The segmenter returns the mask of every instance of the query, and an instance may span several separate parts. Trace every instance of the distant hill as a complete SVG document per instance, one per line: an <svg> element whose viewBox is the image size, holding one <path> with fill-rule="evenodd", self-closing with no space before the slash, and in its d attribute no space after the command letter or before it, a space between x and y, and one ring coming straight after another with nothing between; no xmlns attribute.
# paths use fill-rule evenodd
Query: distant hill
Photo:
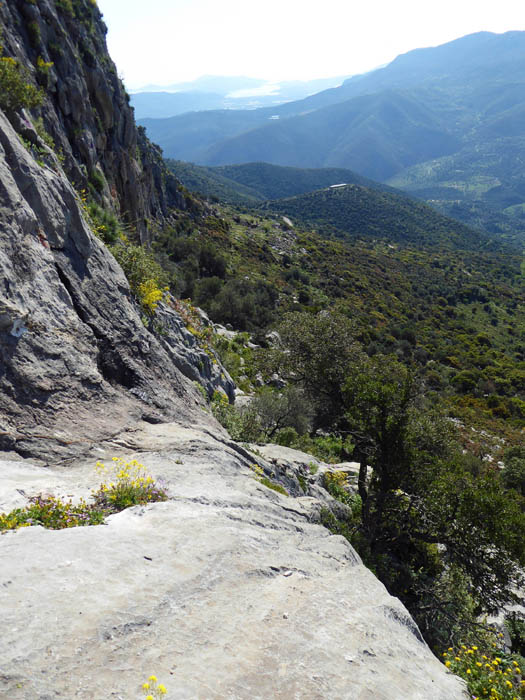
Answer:
<svg viewBox="0 0 525 700"><path fill-rule="evenodd" d="M392 188L372 181L349 170L337 168L305 169L278 166L266 163L252 163L229 166L206 167L180 161L168 160L168 166L181 182L189 189L208 197L230 202L247 204L302 194L341 183L352 183L384 191L394 191Z"/></svg>
<svg viewBox="0 0 525 700"><path fill-rule="evenodd" d="M347 80L339 87L270 109L210 112L164 120L142 121L151 137L162 146L167 156L207 165L222 165L264 161L284 166L307 168L346 168L422 197L441 210L448 212L453 205L466 222L481 226L494 235L506 235L525 240L522 214L525 207L525 183L522 164L525 158L525 32L514 31L501 34L482 32L467 36L437 47L414 50L398 57L386 67Z"/></svg>
<svg viewBox="0 0 525 700"><path fill-rule="evenodd" d="M233 137L208 148L206 158L208 164L217 165L255 161L263 158L271 163L309 168L334 167L348 168L375 180L383 180L410 165L445 154L451 154L460 147L460 140L449 131L443 117L425 105L416 95L391 92L363 96L303 115L277 121Z"/></svg>
<svg viewBox="0 0 525 700"><path fill-rule="evenodd" d="M373 238L391 242L443 249L483 250L500 246L482 234L462 224L440 214L424 203L402 195L390 192L382 192L358 185L348 185L340 187L329 188L285 199L265 203L261 209L289 217L293 221L314 225L323 235L332 235L349 240Z"/></svg>

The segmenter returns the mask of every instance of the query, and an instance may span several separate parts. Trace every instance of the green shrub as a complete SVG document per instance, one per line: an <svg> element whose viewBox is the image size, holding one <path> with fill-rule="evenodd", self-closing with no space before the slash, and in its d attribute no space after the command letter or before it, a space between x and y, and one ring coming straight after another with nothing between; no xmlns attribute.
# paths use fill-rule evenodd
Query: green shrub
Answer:
<svg viewBox="0 0 525 700"><path fill-rule="evenodd" d="M102 173L98 169L94 168L91 172L89 178L90 183L98 193L102 193L105 183L105 179Z"/></svg>
<svg viewBox="0 0 525 700"><path fill-rule="evenodd" d="M37 75L37 79L40 85L44 87L48 87L49 83L50 70L53 65L53 62L47 62L40 56L38 56L37 61L36 67Z"/></svg>
<svg viewBox="0 0 525 700"><path fill-rule="evenodd" d="M94 502L88 503L82 499L76 505L70 500L66 502L57 497L40 495L29 498L30 505L0 515L0 532L35 525L39 525L49 529L62 529L72 527L101 524L106 516L134 505L168 500L165 488L158 485L151 476L147 474L145 467L135 460L128 462L120 458L113 458L113 464L109 468L97 461L96 471L110 478L109 483L103 482L98 490L92 494Z"/></svg>
<svg viewBox="0 0 525 700"><path fill-rule="evenodd" d="M56 7L72 17L75 15L74 9L71 0L56 0Z"/></svg>
<svg viewBox="0 0 525 700"><path fill-rule="evenodd" d="M144 465L135 460L127 462L121 458L113 458L112 465L108 467L103 463L99 461L96 465L97 472L109 479L109 483L104 482L93 495L97 506L108 512L117 512L134 505L138 505L167 500L167 494L164 488L160 487L147 472Z"/></svg>
<svg viewBox="0 0 525 700"><path fill-rule="evenodd" d="M167 291L166 282L166 274L150 252L140 245L122 241L111 247L110 249L115 258L122 268L130 285L131 290L137 297L144 311L149 315L153 315L157 307L158 302L163 298L163 294Z"/></svg>
<svg viewBox="0 0 525 700"><path fill-rule="evenodd" d="M288 497L289 495L288 491L280 484L269 479L264 473L262 467L257 464L253 464L251 467L255 475L255 479L268 488Z"/></svg>
<svg viewBox="0 0 525 700"><path fill-rule="evenodd" d="M243 410L239 410L234 406L229 404L227 397L220 392L216 391L212 397L211 406L212 412L215 417L228 432L234 440L248 442L257 442L261 441L263 437L256 414L248 407Z"/></svg>
<svg viewBox="0 0 525 700"><path fill-rule="evenodd" d="M33 126L35 130L40 138L47 146L53 150L55 146L54 141L52 137L45 128L42 117L39 117L33 120Z"/></svg>
<svg viewBox="0 0 525 700"><path fill-rule="evenodd" d="M35 525L39 525L51 529L61 529L78 526L99 524L103 522L105 514L100 508L96 508L93 504L88 504L82 499L79 504L74 504L70 501L63 501L57 497L40 495L29 498L30 505L16 509L6 514L0 514L0 530L6 530Z"/></svg>
<svg viewBox="0 0 525 700"><path fill-rule="evenodd" d="M509 633L511 641L511 647L512 651L525 657L525 617L515 612L511 612L505 619L505 625Z"/></svg>
<svg viewBox="0 0 525 700"><path fill-rule="evenodd" d="M503 652L497 653L497 645L495 642L491 650L481 650L475 645L469 647L462 645L456 649L450 647L443 654L445 666L451 671L465 680L473 698L488 698L492 700L517 700L525 697L525 680L522 674L522 668L525 668L525 658L515 655L508 655Z"/></svg>
<svg viewBox="0 0 525 700"><path fill-rule="evenodd" d="M37 88L30 83L30 75L26 68L21 65L18 61L10 57L0 57L0 108L7 112L25 108L32 109L38 107L42 104L44 97L43 90Z"/></svg>
<svg viewBox="0 0 525 700"><path fill-rule="evenodd" d="M352 511L352 516L357 523L360 519L362 503L359 495L351 493L346 487L348 479L347 473L343 471L325 472L323 479L323 486L335 499L350 507Z"/></svg>

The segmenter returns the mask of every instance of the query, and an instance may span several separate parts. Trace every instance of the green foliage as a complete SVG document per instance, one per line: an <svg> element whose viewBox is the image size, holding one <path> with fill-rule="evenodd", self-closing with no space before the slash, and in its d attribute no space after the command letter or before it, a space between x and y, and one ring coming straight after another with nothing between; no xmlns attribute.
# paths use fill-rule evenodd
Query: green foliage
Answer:
<svg viewBox="0 0 525 700"><path fill-rule="evenodd" d="M521 535L525 526L525 518L520 501L504 491L496 475L491 472L472 473L472 464L459 455L451 436L451 426L425 408L413 377L402 365L386 358L374 358L362 364L345 386L349 427L360 440L361 464L373 469L371 480L366 481L366 467L359 480L363 501L361 533L365 546L361 552L393 594L400 596L414 616L427 640L437 646L456 633L456 621L460 618L465 626L483 612L492 612L513 599L513 590L522 580L521 567L525 561L525 544ZM451 605L450 593L453 589L468 592L468 598L458 599ZM455 572L462 584L453 586L447 580ZM439 544L446 549L442 557L435 548Z"/></svg>
<svg viewBox="0 0 525 700"><path fill-rule="evenodd" d="M262 435L256 414L248 408L241 411L234 406L229 404L227 397L220 392L216 391L212 398L211 404L212 412L215 417L226 429L234 440L246 442L257 442L261 439Z"/></svg>
<svg viewBox="0 0 525 700"><path fill-rule="evenodd" d="M52 137L45 128L42 116L33 120L33 126L39 137L52 151L55 147L54 141Z"/></svg>
<svg viewBox="0 0 525 700"><path fill-rule="evenodd" d="M335 432L341 427L341 422L344 418L344 400L342 390L342 386L349 368L364 354L354 338L355 325L344 315L330 311L324 311L317 315L294 313L286 314L278 328L282 345L267 353L268 370L277 372L286 379L291 380L302 388L310 402L313 412L313 428L328 428Z"/></svg>
<svg viewBox="0 0 525 700"><path fill-rule="evenodd" d="M103 174L97 168L93 168L90 174L89 178L89 182L99 194L103 191L105 184L105 178Z"/></svg>
<svg viewBox="0 0 525 700"><path fill-rule="evenodd" d="M480 234L464 225L445 218L427 205L396 193L379 191L370 188L354 185L350 185L340 188L323 190L267 203L265 209L287 216L293 221L299 220L318 227L328 235L333 235L350 239L381 237L393 242L414 244L418 246L426 246L430 236L434 245L447 246L452 248L481 247L487 243Z"/></svg>
<svg viewBox="0 0 525 700"><path fill-rule="evenodd" d="M210 298L203 294L196 296L198 300L215 320L222 323L230 323L240 330L252 330L259 326L267 326L275 317L278 299L278 293L272 285L262 280L229 280Z"/></svg>
<svg viewBox="0 0 525 700"><path fill-rule="evenodd" d="M271 480L267 477L263 476L259 480L264 486L281 494L286 496L290 496L289 495L286 489L281 485Z"/></svg>
<svg viewBox="0 0 525 700"><path fill-rule="evenodd" d="M56 7L60 10L72 17L76 16L75 15L74 6L73 8L72 0L56 0Z"/></svg>
<svg viewBox="0 0 525 700"><path fill-rule="evenodd" d="M277 432L285 428L293 428L298 435L302 435L306 433L309 427L311 415L311 408L303 392L295 386L287 386L280 393L267 387L262 389L254 397L250 404L250 410L256 414L261 433L266 441L272 441Z"/></svg>
<svg viewBox="0 0 525 700"><path fill-rule="evenodd" d="M343 455L351 454L353 449L353 444L350 439L333 434L323 435L311 435L307 433L299 436L293 427L280 429L275 435L272 441L283 446L294 448L310 454L318 459L328 463L336 463L341 461Z"/></svg>
<svg viewBox="0 0 525 700"><path fill-rule="evenodd" d="M10 57L0 57L0 108L7 112L14 111L24 108L33 109L42 105L44 94L42 90L37 88L31 84L29 71L16 60Z"/></svg>
<svg viewBox="0 0 525 700"><path fill-rule="evenodd" d="M23 508L18 508L8 513L0 513L0 532L29 526L38 525L51 529L62 529L72 527L101 524L107 516L134 505L167 500L167 493L147 472L144 466L135 460L128 462L120 458L114 458L111 467L106 467L102 462L97 462L96 471L110 479L109 483L104 482L92 495L94 502L88 503L82 499L75 505L71 500L65 501L57 497L40 495L29 498L30 504Z"/></svg>
<svg viewBox="0 0 525 700"><path fill-rule="evenodd" d="M133 505L143 505L149 503L167 500L167 494L164 488L158 485L155 481L147 472L144 466L135 459L128 462L121 458L113 458L112 464L108 466L101 462L97 462L96 471L110 481L102 483L100 487L93 495L96 505L108 512L117 512Z"/></svg>
<svg viewBox="0 0 525 700"><path fill-rule="evenodd" d="M525 447L520 447L516 446L506 450L503 457L505 467L501 473L501 479L506 488L512 488L525 497Z"/></svg>
<svg viewBox="0 0 525 700"><path fill-rule="evenodd" d="M258 464L251 465L251 467L254 472L256 480L268 488L288 497L289 495L287 490L280 484L269 479L264 473L262 469Z"/></svg>
<svg viewBox="0 0 525 700"><path fill-rule="evenodd" d="M154 314L158 303L163 297L165 291L166 277L165 273L152 254L140 245L133 244L126 240L115 244L110 249L115 258L122 268L130 285L131 290L136 296L145 312L150 315Z"/></svg>
<svg viewBox="0 0 525 700"><path fill-rule="evenodd" d="M18 508L6 514L0 513L0 531L38 525L51 529L60 529L88 525L102 524L106 514L103 509L93 504L89 504L82 500L74 505L71 500L64 501L58 497L40 495L29 498L30 505L23 508Z"/></svg>
<svg viewBox="0 0 525 700"><path fill-rule="evenodd" d="M514 653L518 653L525 658L525 616L516 612L510 612L505 618L505 625L509 634L511 642L511 649Z"/></svg>
<svg viewBox="0 0 525 700"><path fill-rule="evenodd" d="M362 502L360 496L349 491L347 487L347 481L348 477L345 471L334 471L332 472L325 472L323 479L323 486L335 499L346 505L351 509L353 522L358 522L361 516Z"/></svg>
<svg viewBox="0 0 525 700"><path fill-rule="evenodd" d="M335 183L343 182L369 186L379 190L387 190L385 186L367 179L349 170L338 168L305 169L290 167L284 167L263 162L211 167L199 166L190 163L168 159L168 166L186 187L207 197L214 197L220 200L240 204L252 204L258 201L291 197L327 187Z"/></svg>
<svg viewBox="0 0 525 700"><path fill-rule="evenodd" d="M112 212L103 208L92 199L85 199L85 212L91 224L91 227L94 232L105 244L110 245L116 243L119 239L125 245L125 228L121 220Z"/></svg>
<svg viewBox="0 0 525 700"><path fill-rule="evenodd" d="M35 47L39 47L41 40L41 34L40 27L37 21L31 21L26 24L28 34L32 45Z"/></svg>
<svg viewBox="0 0 525 700"><path fill-rule="evenodd" d="M525 658L517 655L508 655L503 650L498 651L496 642L489 648L479 648L475 645L468 646L464 644L457 648L450 647L443 655L444 663L448 669L465 680L472 696L480 699L485 698L493 700L517 700L525 697L525 671L521 673L525 666Z"/></svg>
<svg viewBox="0 0 525 700"><path fill-rule="evenodd" d="M40 85L44 87L49 87L50 70L54 64L51 62L47 62L39 55L37 59L36 67L37 79Z"/></svg>

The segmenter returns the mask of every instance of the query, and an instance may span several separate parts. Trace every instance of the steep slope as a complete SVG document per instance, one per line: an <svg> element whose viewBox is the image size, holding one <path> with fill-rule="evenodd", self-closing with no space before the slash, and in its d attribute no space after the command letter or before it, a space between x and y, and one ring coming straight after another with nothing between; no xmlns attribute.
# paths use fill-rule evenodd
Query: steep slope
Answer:
<svg viewBox="0 0 525 700"><path fill-rule="evenodd" d="M178 182L167 170L158 152L136 128L120 82L105 49L104 30L97 7L88 0L71 2L13 3L0 5L5 53L14 55L2 58L0 126L0 312L0 449L16 451L20 454L65 455L85 450L90 441L106 436L143 416L153 421L176 415L193 416L201 398L188 379L202 383L210 395L221 386L233 398L233 384L185 327L178 315L167 305L155 322L164 332L156 333L154 323L146 319L118 263L93 232L93 224L86 216L86 200L96 201L126 218L128 235L148 240L150 224L160 225L173 214L168 205L185 201ZM30 111L23 109L23 95L36 93L33 81L41 83L41 93ZM52 50L54 62L47 60Z"/></svg>
<svg viewBox="0 0 525 700"><path fill-rule="evenodd" d="M176 415L199 421L198 394L176 367L199 379L198 367L221 385L220 368L214 368L208 355L186 339L184 327L177 314L165 309L164 335L157 336L146 329L122 271L104 245L93 235L83 216L80 201L55 161L55 169L37 164L0 111L0 330L0 448L26 455L65 455L84 451L91 441L107 436L141 417L156 421Z"/></svg>
<svg viewBox="0 0 525 700"><path fill-rule="evenodd" d="M41 0L37 2L10 2L0 4L0 23L3 29L0 40L5 54L20 61L44 90L44 101L40 111L43 126L53 140L55 151L60 154L65 172L77 190L89 189L92 196L106 208L116 210L146 240L148 236L148 220L166 217L170 206L183 206L176 180L167 172L158 149L151 146L141 130L137 130L129 100L106 49L105 38L106 29L95 2L88 0L65 0L61 2ZM29 127L24 133L25 138L33 142L37 137Z"/></svg>

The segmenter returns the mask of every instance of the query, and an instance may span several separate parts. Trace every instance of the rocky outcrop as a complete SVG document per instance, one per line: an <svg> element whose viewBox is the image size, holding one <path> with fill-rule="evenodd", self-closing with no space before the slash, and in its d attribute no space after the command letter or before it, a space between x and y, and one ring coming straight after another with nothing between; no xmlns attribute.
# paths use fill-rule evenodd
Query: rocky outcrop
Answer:
<svg viewBox="0 0 525 700"><path fill-rule="evenodd" d="M170 501L132 508L110 517L105 525L54 531L31 526L0 536L0 606L4 628L0 640L0 695L16 700L62 697L91 700L140 697L140 684L153 672L168 689L168 698L264 699L279 698L349 700L459 700L466 697L463 684L431 654L406 610L363 565L348 543L315 523L322 503L313 497L293 498L278 494L259 483L250 467L256 462L271 471L264 461L229 442L221 432L185 428L175 424L154 425L142 423L102 444L66 469L40 468L27 461L1 461L0 511L23 504L23 493L47 490L59 495L85 496L99 483L93 469L96 459L110 460L112 456L136 457L169 487Z"/></svg>
<svg viewBox="0 0 525 700"><path fill-rule="evenodd" d="M129 99L106 48L105 35L106 29L96 4L93 0L39 0L33 3L26 0L14 0L0 5L1 44L5 54L14 57L30 70L34 82L44 87L45 99L40 112L45 128L53 138L55 151L60 154L68 177L78 190L90 188L91 194L105 206L121 214L126 222L139 233L142 241L149 240L153 223L169 216L169 207L184 208L185 202L177 181L164 165L159 148L148 142L143 129L137 129Z"/></svg>
<svg viewBox="0 0 525 700"><path fill-rule="evenodd" d="M4 115L0 114L0 449L16 450L19 454L65 456L85 450L86 442L102 439L143 417L156 422L183 414L188 421L200 420L202 397L176 367L183 365L194 368L191 379L202 381L209 393L220 386L232 394L232 383L217 363L213 365L205 352L186 343L178 314L165 309L166 328L161 340L144 327L123 272L107 249L92 233L84 219L80 202L55 158L50 167L38 163L27 150Z"/></svg>

